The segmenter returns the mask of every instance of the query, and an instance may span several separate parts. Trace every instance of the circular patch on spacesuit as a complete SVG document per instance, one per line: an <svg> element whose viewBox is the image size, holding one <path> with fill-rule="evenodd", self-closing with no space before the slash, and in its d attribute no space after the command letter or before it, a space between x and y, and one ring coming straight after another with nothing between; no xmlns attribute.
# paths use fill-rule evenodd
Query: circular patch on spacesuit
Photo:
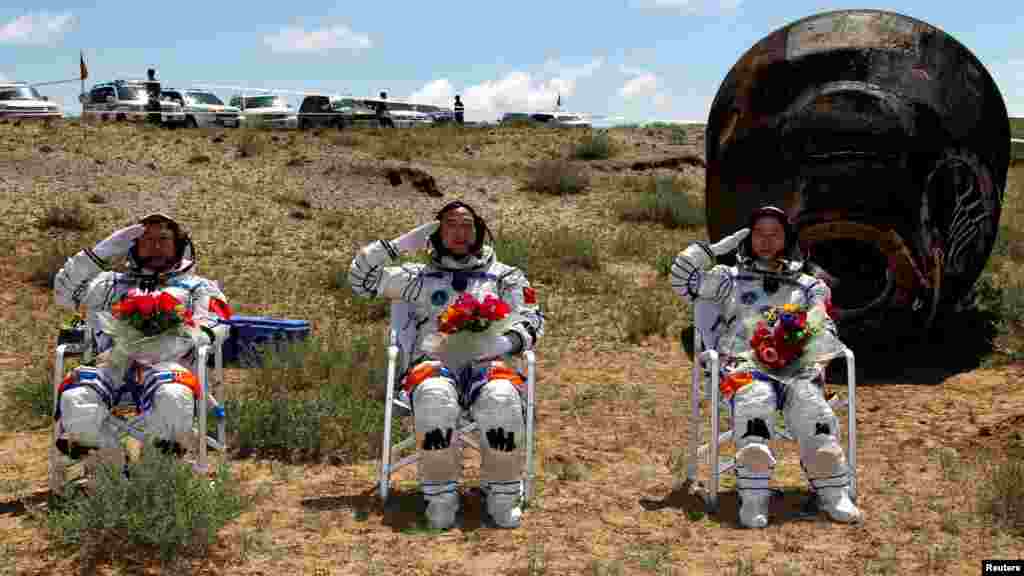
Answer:
<svg viewBox="0 0 1024 576"><path fill-rule="evenodd" d="M758 297L757 293L752 291L748 291L741 294L740 301L745 305L751 305L756 301Z"/></svg>
<svg viewBox="0 0 1024 576"><path fill-rule="evenodd" d="M438 290L433 292L431 296L431 301L433 305L438 306L444 305L448 301L449 297L448 293L444 290Z"/></svg>

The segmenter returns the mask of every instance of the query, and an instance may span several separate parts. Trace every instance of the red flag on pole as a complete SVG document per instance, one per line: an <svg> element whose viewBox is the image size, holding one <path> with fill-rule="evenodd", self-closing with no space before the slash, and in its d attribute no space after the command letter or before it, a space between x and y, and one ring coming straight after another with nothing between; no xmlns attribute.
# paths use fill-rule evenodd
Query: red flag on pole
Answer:
<svg viewBox="0 0 1024 576"><path fill-rule="evenodd" d="M84 53L80 52L80 79L83 80L88 78L88 71L86 65L84 61Z"/></svg>

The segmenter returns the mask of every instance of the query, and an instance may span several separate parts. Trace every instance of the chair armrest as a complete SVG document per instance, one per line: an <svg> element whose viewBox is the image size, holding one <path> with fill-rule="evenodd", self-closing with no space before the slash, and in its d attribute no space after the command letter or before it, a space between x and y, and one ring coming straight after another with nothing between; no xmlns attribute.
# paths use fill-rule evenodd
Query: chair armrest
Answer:
<svg viewBox="0 0 1024 576"><path fill-rule="evenodd" d="M220 323L211 328L215 336L214 343L215 346L223 346L224 342L229 338L231 329L230 325Z"/></svg>

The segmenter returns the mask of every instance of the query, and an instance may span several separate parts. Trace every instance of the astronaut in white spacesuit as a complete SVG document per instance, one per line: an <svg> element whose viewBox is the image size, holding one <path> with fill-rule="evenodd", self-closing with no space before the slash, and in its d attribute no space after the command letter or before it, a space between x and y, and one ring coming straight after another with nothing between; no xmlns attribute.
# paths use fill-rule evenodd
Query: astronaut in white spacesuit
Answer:
<svg viewBox="0 0 1024 576"><path fill-rule="evenodd" d="M689 302L701 299L719 304L721 312L719 324L712 329L719 336L716 348L721 356L723 381L731 375L744 384L732 396L736 445L736 484L741 503L739 518L741 525L757 529L768 525L769 483L776 461L768 445L776 408L783 411L787 427L798 440L802 466L819 504L834 521L857 522L863 516L848 496L848 466L839 442L839 424L818 383L823 367L819 362L807 365L797 362L780 369L767 369L753 358L751 351L751 327L766 308L791 304L808 307L831 308L831 292L826 282L805 273L796 248L796 236L784 212L776 207L764 207L752 212L747 227L713 244L695 242L677 255L671 269L672 288ZM736 266L715 265L715 258L738 248ZM830 317L826 314L823 329L835 339L836 329Z"/></svg>
<svg viewBox="0 0 1024 576"><path fill-rule="evenodd" d="M431 527L445 529L453 525L460 506L458 483L462 466L461 453L451 441L461 409L469 409L481 432L481 489L486 498L485 511L498 527L513 528L520 526L521 513L523 448L525 423L524 408L524 377L498 358L533 348L543 333L544 318L537 303L536 293L521 270L497 261L492 246L483 242L490 232L482 218L469 206L457 200L444 206L437 214L437 221L425 224L393 240L378 240L361 249L351 263L349 281L356 295L406 301L416 305L417 338L402 385L411 398L419 456L418 475L427 508L426 512ZM497 336L487 351L456 366L448 366L424 348L424 339L439 331L439 317L464 292L481 301L488 294L502 299L520 319L504 335ZM431 257L429 264L396 264L400 256L430 247Z"/></svg>
<svg viewBox="0 0 1024 576"><path fill-rule="evenodd" d="M135 404L144 416L145 431L162 451L182 455L191 443L193 417L199 390L194 372L197 347L214 341L213 326L231 315L226 299L215 283L192 273L195 265L193 246L187 233L172 217L160 213L148 215L135 224L117 231L94 247L84 249L68 259L56 276L54 288L56 304L84 313L91 349L85 351L82 365L70 372L62 382L55 417L61 424L56 447L75 460L97 449L96 458L109 464L123 463L123 455L116 430L108 420L112 407ZM116 342L104 332L96 314L111 311L112 305L133 289L142 292L168 292L183 303L199 329L193 333L194 345L179 357L148 365L132 362L124 374L114 374L109 352ZM127 256L128 272L116 272L108 269L112 259Z"/></svg>

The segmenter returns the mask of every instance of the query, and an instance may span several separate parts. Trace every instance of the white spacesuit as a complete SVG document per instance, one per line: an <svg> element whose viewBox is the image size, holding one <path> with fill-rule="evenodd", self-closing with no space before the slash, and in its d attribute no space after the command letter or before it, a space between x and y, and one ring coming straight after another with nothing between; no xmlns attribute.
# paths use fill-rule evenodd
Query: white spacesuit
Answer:
<svg viewBox="0 0 1024 576"><path fill-rule="evenodd" d="M461 207L472 213L477 238L465 256L458 257L446 248L439 232L440 221L424 225L392 241L378 240L361 249L351 263L349 280L355 294L366 297L382 297L416 304L417 338L402 385L412 399L414 423L420 456L418 474L432 527L446 529L454 523L459 506L458 483L462 466L461 454L451 441L461 410L468 409L481 430L481 488L486 497L486 511L498 526L511 528L520 525L522 486L522 465L525 421L522 395L525 391L523 376L495 358L533 348L543 333L544 320L534 292L522 270L498 262L491 246L483 244L487 224L466 205L455 201L438 212L437 219L442 222L446 213ZM464 291L479 299L489 294L504 300L521 319L484 354L460 366L447 366L423 348L424 339L439 330L439 317ZM430 264L411 263L398 266L384 266L399 260L399 255L427 247L432 246Z"/></svg>
<svg viewBox="0 0 1024 576"><path fill-rule="evenodd" d="M102 455L121 454L116 431L108 421L111 407L134 403L143 414L146 434L156 437L156 443L162 450L182 454L190 442L198 386L194 374L195 348L213 341L212 327L231 314L224 296L214 283L192 273L195 263L192 245L187 234L174 220L164 214L151 214L133 225L118 231L91 249L84 249L70 258L56 276L54 290L57 304L78 311L83 309L91 349L85 351L82 365L69 373L62 383L55 418L61 423L57 447L75 460L96 447ZM114 373L108 352L114 345L113 339L102 331L98 313L110 311L113 304L132 289L143 291L167 291L185 304L200 329L195 336L195 346L177 359L146 366L133 363L123 376ZM174 241L174 257L158 272L145 267L148 258L139 256L136 243L148 227L154 227L170 241ZM128 255L129 271L124 273L108 270L111 258Z"/></svg>
<svg viewBox="0 0 1024 576"><path fill-rule="evenodd" d="M767 523L767 508L771 493L768 485L776 461L768 446L775 409L782 409L787 427L798 438L803 469L820 504L833 519L844 522L857 522L862 515L848 497L847 463L839 443L838 421L817 383L822 377L822 364L802 365L799 361L779 370L770 370L759 364L751 355L751 327L765 308L793 304L809 307L830 307L830 289L823 280L802 273L803 263L792 259L780 259L773 263L753 256L749 235L756 222L765 217L778 219L785 233L785 255L795 256L795 236L784 213L777 208L766 207L752 213L748 227L709 246L701 241L690 245L675 258L671 270L671 282L674 290L687 301L701 299L717 303L722 308L719 324L712 329L718 337L716 349L721 355L723 381L730 374L741 375L752 380L732 396L737 453L736 460L737 489L741 500L740 523L748 527L764 527ZM714 265L716 256L727 254L738 247L737 266ZM835 337L836 326L826 314L823 329Z"/></svg>

